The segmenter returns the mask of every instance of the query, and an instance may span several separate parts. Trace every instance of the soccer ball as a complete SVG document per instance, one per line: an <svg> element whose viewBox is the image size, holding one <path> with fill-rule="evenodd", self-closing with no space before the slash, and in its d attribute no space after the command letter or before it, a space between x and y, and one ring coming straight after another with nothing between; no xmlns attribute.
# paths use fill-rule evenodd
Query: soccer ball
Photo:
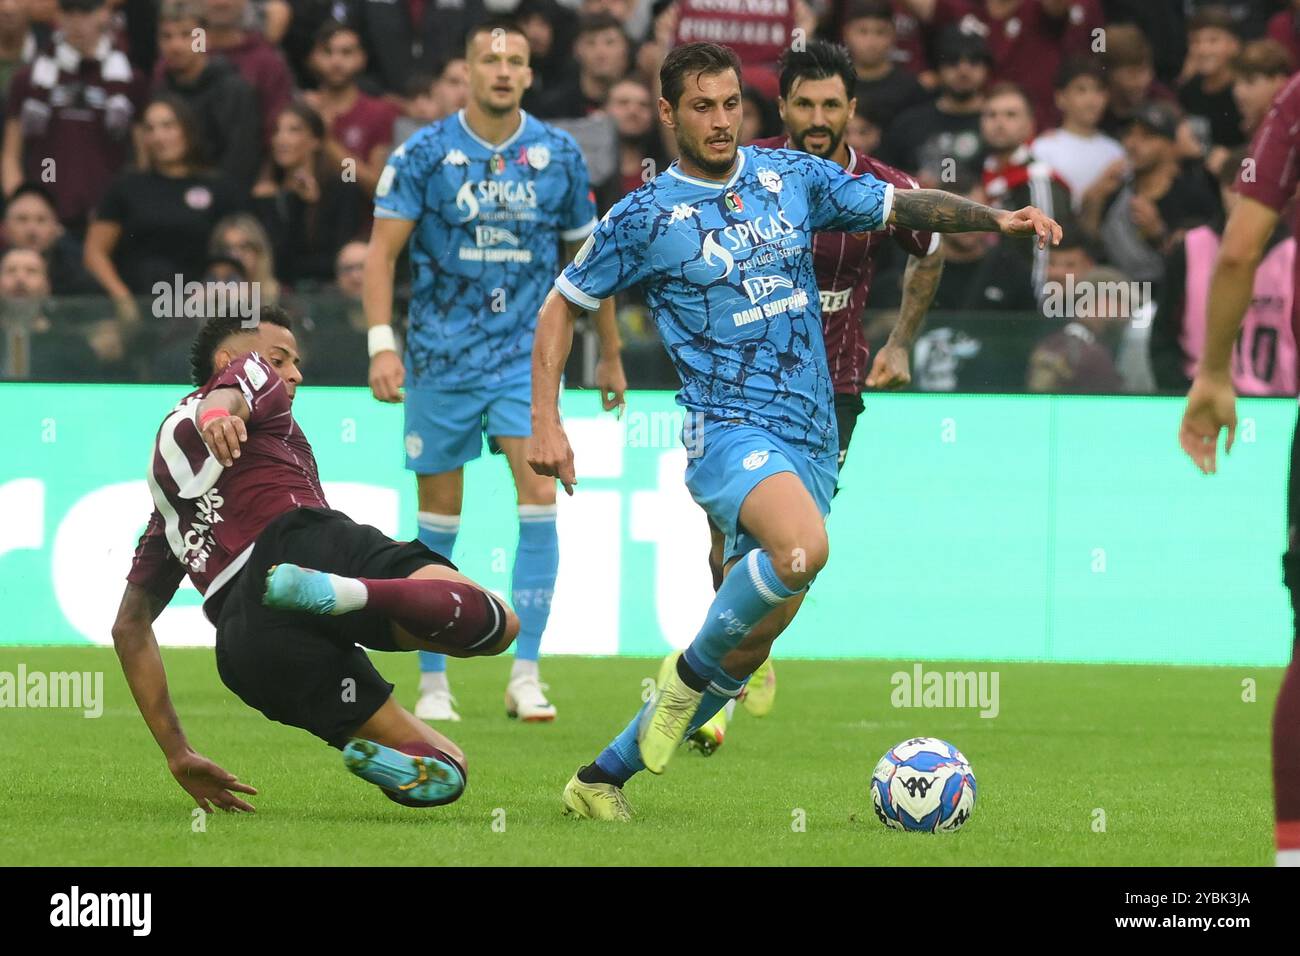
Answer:
<svg viewBox="0 0 1300 956"><path fill-rule="evenodd" d="M918 737L907 740L890 749L878 762L872 776L871 791L875 811L882 823L893 829L928 832L953 832L962 827L970 817L976 801L976 783L972 768L962 753L953 745L937 738Z"/></svg>

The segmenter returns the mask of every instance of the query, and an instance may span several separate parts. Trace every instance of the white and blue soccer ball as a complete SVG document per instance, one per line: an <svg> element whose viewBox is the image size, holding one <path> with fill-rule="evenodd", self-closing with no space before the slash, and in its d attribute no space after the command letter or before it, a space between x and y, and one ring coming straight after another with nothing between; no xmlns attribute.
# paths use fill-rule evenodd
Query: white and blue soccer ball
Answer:
<svg viewBox="0 0 1300 956"><path fill-rule="evenodd" d="M905 741L890 749L878 762L872 776L871 789L875 813L885 825L893 829L927 832L952 832L961 828L970 817L976 801L976 781L971 765L955 746L938 738L916 737Z"/></svg>

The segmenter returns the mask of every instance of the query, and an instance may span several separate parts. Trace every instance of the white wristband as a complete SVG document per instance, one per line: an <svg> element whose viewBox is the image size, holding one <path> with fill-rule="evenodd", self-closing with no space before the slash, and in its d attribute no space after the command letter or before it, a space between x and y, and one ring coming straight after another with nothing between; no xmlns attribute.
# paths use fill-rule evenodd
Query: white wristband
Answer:
<svg viewBox="0 0 1300 956"><path fill-rule="evenodd" d="M369 356L373 357L377 354L384 351L397 351L397 345L391 325L378 325L369 327L367 335Z"/></svg>

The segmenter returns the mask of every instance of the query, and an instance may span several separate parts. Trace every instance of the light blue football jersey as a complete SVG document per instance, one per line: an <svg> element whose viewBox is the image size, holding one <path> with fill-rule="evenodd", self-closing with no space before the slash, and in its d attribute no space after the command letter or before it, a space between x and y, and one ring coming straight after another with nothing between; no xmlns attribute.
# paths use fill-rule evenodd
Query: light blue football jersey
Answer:
<svg viewBox="0 0 1300 956"><path fill-rule="evenodd" d="M528 381L536 316L560 263L560 242L586 238L595 227L595 206L585 162L573 137L522 112L518 132L494 147L471 132L462 111L419 130L392 154L376 186L375 216L415 222L409 248L412 285L406 352L408 385L457 390Z"/></svg>
<svg viewBox="0 0 1300 956"><path fill-rule="evenodd" d="M725 184L682 175L676 164L614 205L555 284L558 291L586 310L618 290L640 283L663 340L682 381L677 402L709 421L737 420L758 426L814 458L837 454L837 429L833 411L833 390L822 339L819 295L813 266L812 239L816 231L866 232L882 228L889 218L894 186L867 175L853 176L836 164L800 151L742 146L733 175Z"/></svg>

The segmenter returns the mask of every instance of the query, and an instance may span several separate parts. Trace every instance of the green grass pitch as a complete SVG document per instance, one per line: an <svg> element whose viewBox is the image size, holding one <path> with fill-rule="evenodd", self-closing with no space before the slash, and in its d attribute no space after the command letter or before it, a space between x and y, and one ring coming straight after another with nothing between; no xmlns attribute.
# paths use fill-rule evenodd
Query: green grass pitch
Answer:
<svg viewBox="0 0 1300 956"><path fill-rule="evenodd" d="M1281 671L1271 669L926 662L926 670L997 670L1001 713L987 720L974 710L894 708L890 675L913 668L910 661L778 661L779 690L775 712L760 721L738 711L722 751L708 759L683 750L660 779L643 773L626 788L638 818L627 827L563 818L559 794L568 777L626 723L657 660L558 658L543 663L560 716L555 725L522 725L505 718L501 701L509 658L452 663L452 680L465 720L449 731L470 757L470 788L457 804L433 810L403 809L345 771L339 754L301 731L269 722L221 686L210 649L164 650L174 700L193 746L260 790L256 816L214 815L195 833L190 799L176 786L134 706L111 648L0 648L0 671L104 671L104 715L93 720L71 710L0 709L0 862L12 865L528 865L577 864L958 865L1265 865L1272 862L1268 725ZM971 822L958 834L937 836L888 832L872 814L866 781L886 748L912 735L942 736L961 748L974 765L980 796ZM413 656L377 655L379 667L411 705L417 678ZM1247 677L1256 683L1256 701L1242 700Z"/></svg>

